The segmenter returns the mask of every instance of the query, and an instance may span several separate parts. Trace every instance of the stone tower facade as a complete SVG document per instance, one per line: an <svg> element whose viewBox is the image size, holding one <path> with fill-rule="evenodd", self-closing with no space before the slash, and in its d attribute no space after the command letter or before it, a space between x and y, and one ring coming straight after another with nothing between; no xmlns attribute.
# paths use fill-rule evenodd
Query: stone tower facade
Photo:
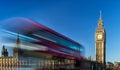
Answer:
<svg viewBox="0 0 120 70"><path fill-rule="evenodd" d="M105 63L106 61L106 34L103 23L102 19L102 15L100 11L100 17L98 22L98 26L95 33L95 41L96 55L96 61L100 62L101 63Z"/></svg>

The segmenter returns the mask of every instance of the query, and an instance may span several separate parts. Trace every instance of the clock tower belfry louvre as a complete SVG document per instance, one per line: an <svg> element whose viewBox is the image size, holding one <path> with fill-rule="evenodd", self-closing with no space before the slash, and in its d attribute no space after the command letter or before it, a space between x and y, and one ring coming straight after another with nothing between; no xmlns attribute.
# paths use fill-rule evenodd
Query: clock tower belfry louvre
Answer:
<svg viewBox="0 0 120 70"><path fill-rule="evenodd" d="M96 55L96 61L102 63L104 63L105 65L106 61L106 34L103 23L102 18L102 14L100 10L100 17L98 22L98 26L95 33L95 41Z"/></svg>

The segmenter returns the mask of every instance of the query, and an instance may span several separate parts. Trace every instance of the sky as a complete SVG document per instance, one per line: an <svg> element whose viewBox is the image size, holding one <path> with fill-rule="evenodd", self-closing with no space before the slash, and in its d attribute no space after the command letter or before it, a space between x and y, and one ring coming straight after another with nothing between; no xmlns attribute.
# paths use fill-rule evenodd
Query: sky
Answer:
<svg viewBox="0 0 120 70"><path fill-rule="evenodd" d="M119 48L120 50L120 30L119 32L120 28L120 1L118 0L0 0L0 21L15 17L22 17L30 19L46 26L54 30L79 43L83 45L85 49L85 57L89 57L90 55L94 60L95 58L95 33L97 26L99 18L99 13L101 9L102 11L102 17L104 24L103 22L106 32L106 61L114 62L115 61L120 61L120 55L117 53L120 53Z"/></svg>

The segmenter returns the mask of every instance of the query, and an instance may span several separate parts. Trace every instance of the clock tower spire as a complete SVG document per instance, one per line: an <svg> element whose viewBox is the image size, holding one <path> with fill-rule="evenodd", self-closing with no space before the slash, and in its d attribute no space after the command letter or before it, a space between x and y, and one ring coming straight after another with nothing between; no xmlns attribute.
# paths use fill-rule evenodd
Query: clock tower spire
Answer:
<svg viewBox="0 0 120 70"><path fill-rule="evenodd" d="M105 65L106 61L106 34L103 24L102 17L102 13L100 10L100 17L98 22L98 26L95 33L95 41L96 55L96 61L102 63L104 63Z"/></svg>
<svg viewBox="0 0 120 70"><path fill-rule="evenodd" d="M100 9L100 18L98 19L102 20L102 11Z"/></svg>
<svg viewBox="0 0 120 70"><path fill-rule="evenodd" d="M98 27L103 27L102 15L102 11L100 11L100 15L98 23Z"/></svg>

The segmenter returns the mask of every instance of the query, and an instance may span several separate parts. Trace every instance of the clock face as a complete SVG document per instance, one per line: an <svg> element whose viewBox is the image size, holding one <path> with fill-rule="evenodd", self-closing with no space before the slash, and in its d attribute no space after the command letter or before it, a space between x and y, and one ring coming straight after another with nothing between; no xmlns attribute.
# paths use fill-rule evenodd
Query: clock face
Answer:
<svg viewBox="0 0 120 70"><path fill-rule="evenodd" d="M100 34L96 37L98 37L98 39L102 39L102 34Z"/></svg>

